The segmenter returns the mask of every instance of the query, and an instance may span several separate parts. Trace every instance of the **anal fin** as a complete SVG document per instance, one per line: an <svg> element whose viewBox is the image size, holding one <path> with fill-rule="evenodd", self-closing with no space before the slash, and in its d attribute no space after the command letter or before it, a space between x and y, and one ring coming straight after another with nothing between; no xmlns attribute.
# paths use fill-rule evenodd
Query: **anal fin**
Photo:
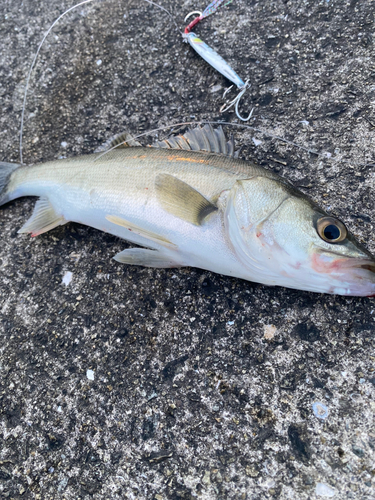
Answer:
<svg viewBox="0 0 375 500"><path fill-rule="evenodd" d="M57 214L47 197L41 197L36 203L34 209L33 214L18 232L19 233L31 233L31 236L34 237L44 233L60 225L63 225L68 222L61 215Z"/></svg>
<svg viewBox="0 0 375 500"><path fill-rule="evenodd" d="M107 215L106 218L109 221L117 225L124 227L130 231L131 231L138 235L156 243L165 247L174 248L174 249L178 247L166 238L153 232L140 227L118 216L112 215Z"/></svg>
<svg viewBox="0 0 375 500"><path fill-rule="evenodd" d="M118 253L114 256L114 260L115 260L121 263L132 265L137 265L146 267L163 268L169 268L180 267L182 266L166 256L162 253L158 251L148 249L136 248L130 248Z"/></svg>

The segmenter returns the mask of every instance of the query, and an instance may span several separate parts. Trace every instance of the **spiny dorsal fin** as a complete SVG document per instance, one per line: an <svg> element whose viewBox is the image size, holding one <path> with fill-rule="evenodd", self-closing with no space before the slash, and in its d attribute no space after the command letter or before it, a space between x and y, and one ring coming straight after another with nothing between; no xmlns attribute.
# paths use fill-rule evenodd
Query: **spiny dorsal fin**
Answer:
<svg viewBox="0 0 375 500"><path fill-rule="evenodd" d="M33 214L20 230L17 233L31 233L31 236L34 237L44 233L60 225L63 225L67 222L62 215L57 214L47 197L41 197L36 203L34 209Z"/></svg>
<svg viewBox="0 0 375 500"><path fill-rule="evenodd" d="M232 136L229 141L228 141L221 126L215 129L209 124L207 124L203 127L198 127L194 129L189 129L182 135L172 136L162 141L158 141L152 145L154 147L172 149L178 149L198 151L203 151L220 154L232 157L236 157L234 149L234 141Z"/></svg>
<svg viewBox="0 0 375 500"><path fill-rule="evenodd" d="M160 174L156 177L155 184L158 199L164 210L179 218L195 225L201 225L207 216L217 210L217 207L208 200L196 190L186 183L169 174Z"/></svg>
<svg viewBox="0 0 375 500"><path fill-rule="evenodd" d="M164 140L155 142L151 147L160 148L199 151L220 154L234 158L238 158L238 152L235 152L235 146L233 136L228 141L221 126L215 129L209 123L203 127L197 127L194 129L188 129L183 135L172 135ZM94 151L98 153L107 151L113 148L138 147L143 145L139 142L132 139L132 135L126 132L123 132L106 141L104 144Z"/></svg>
<svg viewBox="0 0 375 500"><path fill-rule="evenodd" d="M122 133L118 134L106 141L106 142L94 151L98 153L106 151L116 147L116 149L121 148L134 147L138 147L143 146L137 140L132 139L132 135L127 132Z"/></svg>

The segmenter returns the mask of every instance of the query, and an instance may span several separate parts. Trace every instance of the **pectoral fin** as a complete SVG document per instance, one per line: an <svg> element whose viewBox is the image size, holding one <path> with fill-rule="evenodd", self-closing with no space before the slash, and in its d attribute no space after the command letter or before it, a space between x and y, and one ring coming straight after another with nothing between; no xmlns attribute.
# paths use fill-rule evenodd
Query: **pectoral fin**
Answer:
<svg viewBox="0 0 375 500"><path fill-rule="evenodd" d="M217 210L217 207L208 200L196 190L186 183L169 174L160 174L156 177L155 184L158 199L163 209L177 217L195 225L201 225L206 217Z"/></svg>
<svg viewBox="0 0 375 500"><path fill-rule="evenodd" d="M142 228L120 217L112 215L107 215L106 218L109 221L117 225L124 227L130 231L134 232L134 233L147 239L157 243L163 246L172 248L176 248L178 247L166 238L151 231Z"/></svg>
<svg viewBox="0 0 375 500"><path fill-rule="evenodd" d="M68 222L61 215L57 214L55 210L48 199L49 198L41 197L36 203L32 216L29 219L17 233L31 233L31 236L34 237L44 233L60 225L63 225Z"/></svg>
<svg viewBox="0 0 375 500"><path fill-rule="evenodd" d="M167 268L180 267L180 264L176 263L173 259L170 259L158 251L148 249L136 248L131 248L123 251L119 253L114 256L114 260L124 264L144 266L144 267Z"/></svg>

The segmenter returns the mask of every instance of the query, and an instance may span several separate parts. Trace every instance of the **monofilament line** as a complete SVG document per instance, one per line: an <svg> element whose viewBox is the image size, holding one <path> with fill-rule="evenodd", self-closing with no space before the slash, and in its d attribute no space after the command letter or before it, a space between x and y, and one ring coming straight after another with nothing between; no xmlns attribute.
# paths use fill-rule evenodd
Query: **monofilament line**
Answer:
<svg viewBox="0 0 375 500"><path fill-rule="evenodd" d="M27 76L23 102L22 112L21 116L20 137L19 150L20 148L20 159L21 165L23 162L23 135L24 119L28 89L32 71L35 65L37 58L42 47L47 37L52 30L61 19L67 14L78 7L85 4L92 2L97 0L83 0L83 1L69 8L56 19L47 31L39 45L35 54Z"/></svg>

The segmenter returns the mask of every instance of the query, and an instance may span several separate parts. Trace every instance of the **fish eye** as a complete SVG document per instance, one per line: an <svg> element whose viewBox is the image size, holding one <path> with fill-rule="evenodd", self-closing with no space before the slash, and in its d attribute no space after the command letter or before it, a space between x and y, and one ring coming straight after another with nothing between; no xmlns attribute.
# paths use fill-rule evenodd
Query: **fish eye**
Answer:
<svg viewBox="0 0 375 500"><path fill-rule="evenodd" d="M347 230L344 224L340 221L332 217L321 217L317 222L317 231L320 237L325 241L329 243L339 243L345 240L347 236Z"/></svg>

